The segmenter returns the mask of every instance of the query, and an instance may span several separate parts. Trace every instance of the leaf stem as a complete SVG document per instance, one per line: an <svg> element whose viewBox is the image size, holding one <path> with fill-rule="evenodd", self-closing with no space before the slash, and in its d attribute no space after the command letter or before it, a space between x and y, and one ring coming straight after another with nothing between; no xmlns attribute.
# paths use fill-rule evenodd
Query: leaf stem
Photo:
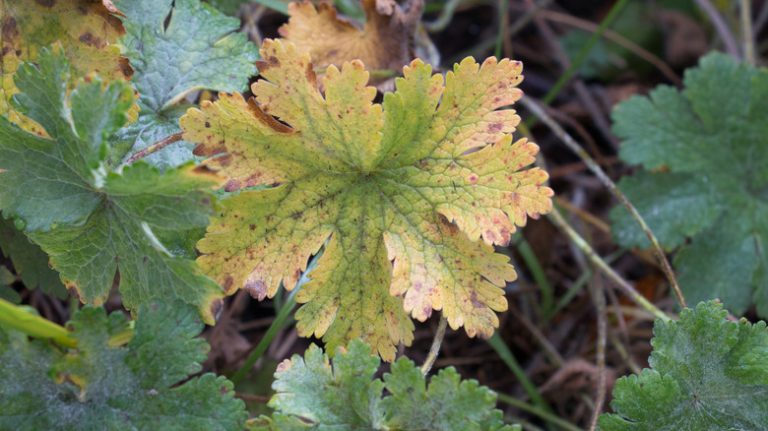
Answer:
<svg viewBox="0 0 768 431"><path fill-rule="evenodd" d="M657 238L635 207L590 155L581 147L579 143L564 130L544 109L531 99L527 97L523 97L520 102L536 116L542 120L565 145L582 160L598 179L630 213L641 228L651 243L662 270L669 282L678 302L682 308L687 307L686 301L668 259Z"/></svg>
<svg viewBox="0 0 768 431"><path fill-rule="evenodd" d="M182 140L183 133L181 132L169 136L153 144L148 146L132 155L126 160L125 165L133 163L170 145L174 143Z"/></svg>
<svg viewBox="0 0 768 431"><path fill-rule="evenodd" d="M441 315L440 321L427 357L421 367L421 371L424 376L428 374L435 362L439 353L445 334L447 326L447 320L445 316Z"/></svg>
<svg viewBox="0 0 768 431"><path fill-rule="evenodd" d="M16 330L33 337L39 338L50 339L59 344L65 347L76 347L77 343L75 339L70 337L69 331L64 327L32 313L23 306L18 306L0 298L0 327L10 328Z"/></svg>
<svg viewBox="0 0 768 431"><path fill-rule="evenodd" d="M738 46L735 38L727 24L714 5L708 0L695 0L696 4L703 10L713 24L725 47L726 52L733 57L737 59L740 58Z"/></svg>
<svg viewBox="0 0 768 431"><path fill-rule="evenodd" d="M320 257L323 254L321 249L310 261L306 269L297 283L295 287L291 290L272 323L262 338L257 345L248 356L241 367L234 373L230 379L234 384L241 382L247 375L255 364L264 354L276 335L288 324L290 315L296 303L295 297L300 288L309 281L308 274L315 268Z"/></svg>
<svg viewBox="0 0 768 431"><path fill-rule="evenodd" d="M756 64L754 40L752 26L752 11L751 6L752 0L740 0L740 14L742 27L741 28L744 46L744 58L747 63L754 66Z"/></svg>

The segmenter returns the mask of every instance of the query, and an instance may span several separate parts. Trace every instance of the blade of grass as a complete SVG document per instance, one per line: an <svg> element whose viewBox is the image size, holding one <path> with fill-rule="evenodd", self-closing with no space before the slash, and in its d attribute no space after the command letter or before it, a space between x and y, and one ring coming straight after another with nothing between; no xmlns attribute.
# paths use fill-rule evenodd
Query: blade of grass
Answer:
<svg viewBox="0 0 768 431"><path fill-rule="evenodd" d="M77 343L75 339L71 338L67 329L62 326L48 320L31 312L24 306L15 305L5 300L0 299L0 326L16 330L33 337L39 338L50 339L59 344L66 347L75 347Z"/></svg>
<svg viewBox="0 0 768 431"><path fill-rule="evenodd" d="M532 383L519 363L511 351L501 338L497 331L491 338L487 340L488 344L492 347L507 366L520 383L528 396L537 408L543 412L551 413L551 409L541 395L536 386Z"/></svg>
<svg viewBox="0 0 768 431"><path fill-rule="evenodd" d="M509 0L498 0L498 15L499 29L496 42L494 54L496 58L501 59L502 57L505 36L507 32L507 28L509 23L509 15L508 11L509 7Z"/></svg>
<svg viewBox="0 0 768 431"><path fill-rule="evenodd" d="M246 359L244 363L232 376L230 380L236 384L242 381L247 375L255 364L264 354L277 334L293 319L291 317L293 309L296 304L295 296L302 286L309 281L308 275L316 266L319 259L322 254L322 250L312 258L304 272L294 288L287 296L271 325L257 345L251 352Z"/></svg>
<svg viewBox="0 0 768 431"><path fill-rule="evenodd" d="M538 286L541 292L541 302L542 318L548 319L554 310L554 289L549 281L541 264L530 245L521 234L515 244L517 249L530 272L535 282Z"/></svg>
<svg viewBox="0 0 768 431"><path fill-rule="evenodd" d="M607 14L578 53L570 65L545 95L540 102L547 106L557 97L564 87L581 67L587 59L595 45L600 39L605 31L617 18L628 2L628 0L618 0L611 8ZM530 128L539 121L536 117L532 117L525 124Z"/></svg>

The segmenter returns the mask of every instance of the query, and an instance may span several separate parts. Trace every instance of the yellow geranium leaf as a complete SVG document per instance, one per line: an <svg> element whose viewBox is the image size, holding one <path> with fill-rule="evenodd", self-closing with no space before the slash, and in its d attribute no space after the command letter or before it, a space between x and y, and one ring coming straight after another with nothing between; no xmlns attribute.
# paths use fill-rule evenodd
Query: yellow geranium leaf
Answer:
<svg viewBox="0 0 768 431"><path fill-rule="evenodd" d="M507 257L495 253L492 246L506 244L517 227L551 209L552 190L543 185L548 175L538 168L529 168L539 147L523 139L513 142L511 134L520 120L513 110L503 108L520 98L521 63L490 58L480 65L468 57L444 76L432 74L431 67L415 59L396 81L396 92L385 94L382 104L373 103L377 90L367 86L368 74L360 61L345 62L340 69L330 65L320 81L314 75L310 58L289 42L266 40L262 48L261 79L251 86L255 98L247 100L235 93L188 112L181 121L185 139L198 144L196 154L209 157L205 164L227 178L226 190L235 193L223 200L221 212L212 222L205 237L198 244L200 266L230 292L242 287L259 299L274 296L281 283L291 289L304 269L308 258L325 245L325 252L297 300L305 305L297 312L299 334L323 336L330 351L356 337L365 338L384 359L393 360L397 343L411 343L413 326L408 314L422 322L435 310L442 310L452 328L464 327L469 335L489 336L498 324L496 313L507 308L502 287L517 276Z"/></svg>

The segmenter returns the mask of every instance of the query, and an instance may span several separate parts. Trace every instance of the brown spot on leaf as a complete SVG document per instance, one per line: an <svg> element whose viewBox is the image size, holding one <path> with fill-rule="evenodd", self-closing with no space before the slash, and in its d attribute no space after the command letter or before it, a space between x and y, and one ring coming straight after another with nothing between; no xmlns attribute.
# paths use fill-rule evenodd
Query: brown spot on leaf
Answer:
<svg viewBox="0 0 768 431"><path fill-rule="evenodd" d="M249 293L252 297L261 301L265 299L267 295L267 285L263 280L259 279L253 280L249 278L246 282L243 288Z"/></svg>
<svg viewBox="0 0 768 431"><path fill-rule="evenodd" d="M16 21L13 17L7 17L2 21L1 32L4 39L13 39L19 35L18 29Z"/></svg>
<svg viewBox="0 0 768 431"><path fill-rule="evenodd" d="M484 304L480 301L479 301L477 297L477 293L473 290L470 294L470 300L472 304L475 308L485 308Z"/></svg>
<svg viewBox="0 0 768 431"><path fill-rule="evenodd" d="M36 2L37 3L44 7L48 7L49 8L54 6L56 2L55 0L35 0Z"/></svg>
<svg viewBox="0 0 768 431"><path fill-rule="evenodd" d="M225 191L230 192L236 191L237 190L241 188L241 184L239 180L235 179L231 179L226 183L224 187Z"/></svg>
<svg viewBox="0 0 768 431"><path fill-rule="evenodd" d="M79 38L80 41L90 46L97 48L102 48L107 45L103 40L99 38L94 36L91 32L84 32Z"/></svg>
<svg viewBox="0 0 768 431"><path fill-rule="evenodd" d="M498 132L502 130L503 128L503 124L501 123L491 123L488 127L488 131L491 132Z"/></svg>
<svg viewBox="0 0 768 431"><path fill-rule="evenodd" d="M308 63L306 69L305 74L307 79L311 84L311 85L315 87L317 86L317 82L316 75L314 71L312 63Z"/></svg>
<svg viewBox="0 0 768 431"><path fill-rule="evenodd" d="M230 291L230 290L233 285L234 281L232 277L233 276L227 275L224 281L223 286L223 287L226 291Z"/></svg>

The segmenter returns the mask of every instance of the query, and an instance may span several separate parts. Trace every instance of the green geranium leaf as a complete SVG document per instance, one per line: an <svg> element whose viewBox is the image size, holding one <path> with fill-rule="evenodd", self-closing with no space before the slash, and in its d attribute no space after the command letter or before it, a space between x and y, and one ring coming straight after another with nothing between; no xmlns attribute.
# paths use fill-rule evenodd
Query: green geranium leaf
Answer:
<svg viewBox="0 0 768 431"><path fill-rule="evenodd" d="M256 74L257 49L247 38L245 34L236 32L240 25L239 20L225 15L199 0L121 0L114 3L125 14L121 18L127 34L120 41L134 71L133 82L139 94L140 119L119 132L119 141L132 143L133 150L139 150L180 131L178 119L190 105L185 102L185 97L194 91L205 89L229 92L243 91L247 88L248 78ZM147 161L162 168L177 166L192 159L192 144L181 141L147 157Z"/></svg>
<svg viewBox="0 0 768 431"><path fill-rule="evenodd" d="M640 374L619 379L615 386L612 405L615 414L604 414L600 419L600 429L604 431L698 431L753 430L763 429L768 420L768 362L768 333L765 322L751 324L743 319L739 323L726 320L727 313L718 302L701 303L693 310L687 309L682 312L679 321L657 321L654 328L653 351L649 360L651 367Z"/></svg>
<svg viewBox="0 0 768 431"><path fill-rule="evenodd" d="M195 337L203 327L192 308L181 304L153 304L140 307L132 339L124 346L117 345L128 329L128 323L122 313L116 312L108 316L103 309L87 307L76 313L68 325L78 347L63 351L43 341L30 341L21 333L0 329L0 382L0 429L29 430L241 430L247 415L243 402L234 398L233 385L223 377L207 374L187 380L190 374L198 373L209 348L204 340Z"/></svg>
<svg viewBox="0 0 768 431"><path fill-rule="evenodd" d="M259 430L441 430L515 430L519 428L503 424L502 412L495 409L496 394L472 380L462 381L454 368L443 369L428 382L411 360L402 358L393 363L390 373L384 375L383 380L373 378L380 364L379 356L372 356L370 347L361 341L356 340L349 344L349 350L338 349L331 366L328 356L314 344L310 347L303 358L297 355L281 364L276 373L273 389L277 392L269 403L277 412L272 418L261 418L253 428ZM389 395L382 396L385 389Z"/></svg>
<svg viewBox="0 0 768 431"><path fill-rule="evenodd" d="M16 74L16 83L21 92L14 97L18 110L44 127L50 139L36 136L0 117L0 209L25 228L26 234L49 255L52 266L59 271L66 284L76 288L83 302L98 304L105 301L115 280L119 280L123 302L129 309L154 299L179 300L198 307L208 321L212 320L209 309L212 302L222 291L198 270L194 262L180 257L181 253L164 244L183 243L185 238L207 225L211 202L210 188L217 183L211 176L186 166L161 173L155 168L143 162L124 167L111 165L108 160L110 136L126 122L126 113L133 103L133 91L120 80L106 85L96 78L80 84L68 96L65 91L68 70L66 58L46 50L41 53L38 64L24 64Z"/></svg>
<svg viewBox="0 0 768 431"><path fill-rule="evenodd" d="M714 53L703 58L699 66L686 72L683 92L664 85L652 91L649 97L634 97L619 105L614 112L614 132L624 140L620 155L626 162L642 165L645 169L634 176L623 179L619 185L636 205L666 249L681 248L674 261L683 290L690 303L717 297L739 315L754 301L763 317L768 315L768 282L762 278L768 268L765 246L768 241L768 168L768 123L764 120L768 107L768 71L737 62L726 55ZM623 208L616 208L611 215L617 241L624 246L649 246L648 241Z"/></svg>

